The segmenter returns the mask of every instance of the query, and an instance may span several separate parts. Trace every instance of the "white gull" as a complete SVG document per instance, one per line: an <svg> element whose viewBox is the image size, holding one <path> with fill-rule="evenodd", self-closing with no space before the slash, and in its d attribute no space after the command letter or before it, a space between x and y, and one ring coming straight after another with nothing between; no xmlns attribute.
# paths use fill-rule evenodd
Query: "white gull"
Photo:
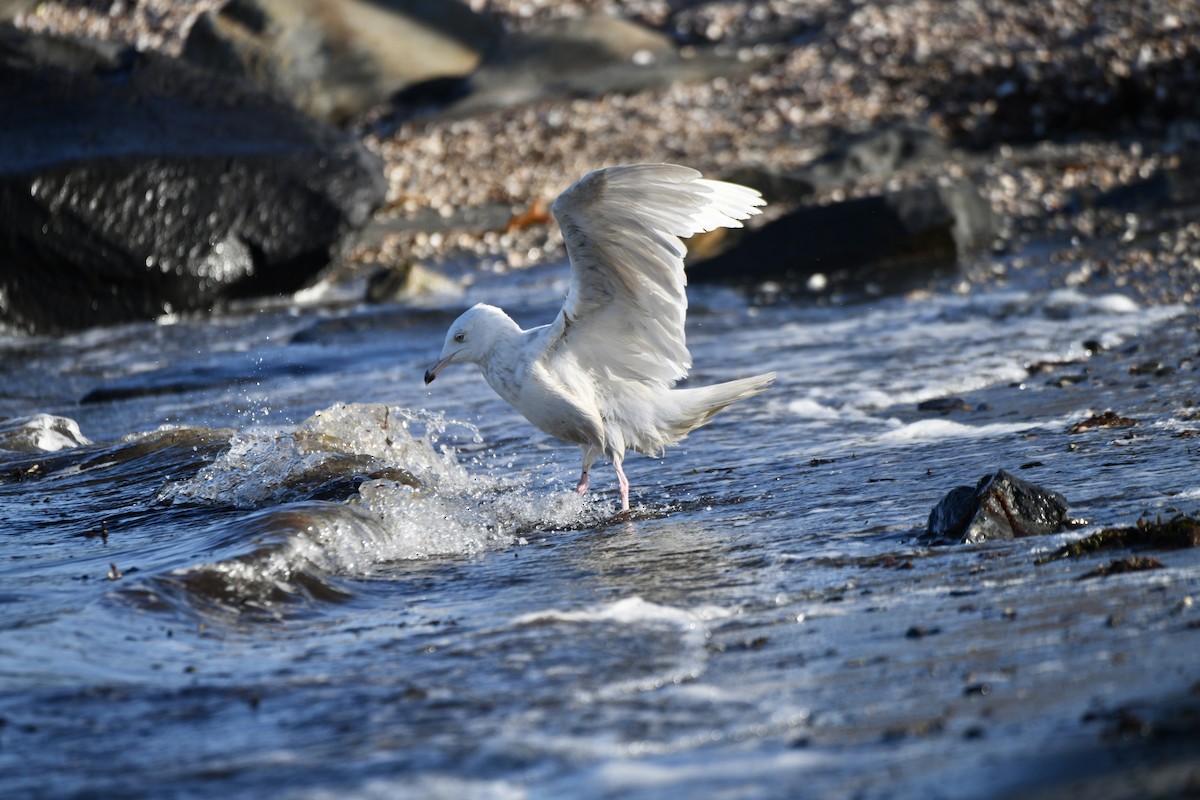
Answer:
<svg viewBox="0 0 1200 800"><path fill-rule="evenodd" d="M564 192L551 207L562 231L572 270L565 305L551 324L523 331L502 309L479 303L460 316L448 329L439 361L424 374L427 385L451 362L477 363L490 386L535 426L556 438L579 445L584 459L576 492L586 493L591 465L602 453L611 460L618 477L622 511L629 510L629 485L621 464L628 449L656 457L732 403L763 392L774 382L775 372L703 387L673 389L693 364L685 340L684 323L687 305L683 237L721 227L738 227L765 203L758 191L741 185L704 179L694 169L670 164L643 164L606 168L589 173Z"/></svg>

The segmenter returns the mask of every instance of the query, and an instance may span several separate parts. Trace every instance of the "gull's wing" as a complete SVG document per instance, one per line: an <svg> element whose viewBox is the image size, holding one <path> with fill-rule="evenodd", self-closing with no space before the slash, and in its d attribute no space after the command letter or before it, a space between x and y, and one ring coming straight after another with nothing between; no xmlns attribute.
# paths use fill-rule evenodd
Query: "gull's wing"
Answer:
<svg viewBox="0 0 1200 800"><path fill-rule="evenodd" d="M764 202L758 191L740 185L703 179L695 169L670 164L642 164L597 170L580 179L555 201L552 210L561 227L571 265L570 289L563 309L546 332L548 357L567 350L585 367L620 377L670 386L687 374L692 362L685 342L684 323L687 305L683 259L687 250L679 238L721 227L741 227L741 221L757 213Z"/></svg>

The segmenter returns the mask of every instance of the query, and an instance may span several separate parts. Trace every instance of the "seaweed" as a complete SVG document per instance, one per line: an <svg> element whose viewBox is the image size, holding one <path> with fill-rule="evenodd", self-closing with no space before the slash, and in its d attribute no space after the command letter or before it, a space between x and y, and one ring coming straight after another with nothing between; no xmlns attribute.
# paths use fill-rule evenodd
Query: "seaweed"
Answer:
<svg viewBox="0 0 1200 800"><path fill-rule="evenodd" d="M1178 515L1164 522L1160 517L1152 521L1142 517L1132 526L1107 528L1060 548L1036 561L1039 565L1063 559L1079 557L1100 551L1120 548L1170 550L1190 548L1200 546L1200 519L1184 515Z"/></svg>

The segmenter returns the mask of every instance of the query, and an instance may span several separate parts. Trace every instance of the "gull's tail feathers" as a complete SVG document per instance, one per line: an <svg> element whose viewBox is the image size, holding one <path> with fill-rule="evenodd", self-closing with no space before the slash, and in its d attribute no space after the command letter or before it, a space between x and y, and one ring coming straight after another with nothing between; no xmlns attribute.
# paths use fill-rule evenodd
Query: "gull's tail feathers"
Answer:
<svg viewBox="0 0 1200 800"><path fill-rule="evenodd" d="M715 414L733 403L766 392L773 384L777 374L773 372L708 386L673 390L672 394L678 402L678 414L668 422L670 433L676 441L709 422Z"/></svg>

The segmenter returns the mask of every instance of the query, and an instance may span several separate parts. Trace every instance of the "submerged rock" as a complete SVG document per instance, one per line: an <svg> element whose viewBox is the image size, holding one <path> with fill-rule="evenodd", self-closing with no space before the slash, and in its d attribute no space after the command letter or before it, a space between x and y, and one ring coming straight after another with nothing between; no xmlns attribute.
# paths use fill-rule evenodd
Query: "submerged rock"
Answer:
<svg viewBox="0 0 1200 800"><path fill-rule="evenodd" d="M364 224L384 198L386 187L380 160L357 142L234 80L211 74L176 60L114 44L31 35L0 25L0 107L7 109L0 139L0 321L34 332L57 332L160 316L167 312L206 309L226 299L292 292L302 287L343 252L349 234Z"/></svg>
<svg viewBox="0 0 1200 800"><path fill-rule="evenodd" d="M1061 532L1068 524L1067 502L1062 495L1022 480L1003 470L999 470L992 474L984 476L975 487L961 486L950 491L931 511L925 536L938 542L975 543L994 540L1005 540Z"/></svg>

